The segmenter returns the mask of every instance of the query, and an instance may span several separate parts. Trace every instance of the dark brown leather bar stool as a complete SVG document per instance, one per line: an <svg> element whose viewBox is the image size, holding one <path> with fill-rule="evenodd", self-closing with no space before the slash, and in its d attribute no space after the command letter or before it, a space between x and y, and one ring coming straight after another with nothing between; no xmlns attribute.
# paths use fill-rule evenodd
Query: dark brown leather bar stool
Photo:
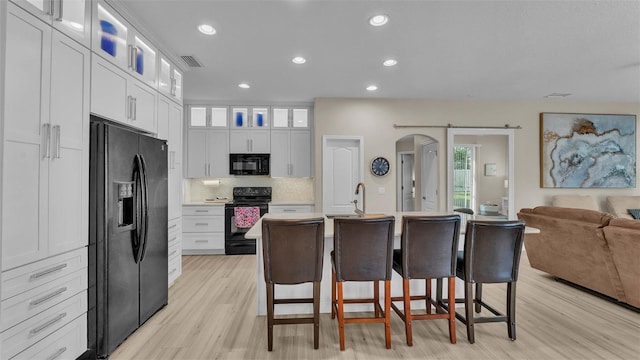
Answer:
<svg viewBox="0 0 640 360"><path fill-rule="evenodd" d="M475 343L474 328L475 323L496 322L507 322L508 335L511 340L516 340L515 320L516 316L516 286L525 228L525 223L521 221L487 221L469 220L466 225L465 242L464 250L459 252L456 273L465 283L465 298L456 301L465 303L465 317L456 312L456 317L466 325L469 343ZM506 315L501 313L494 308L482 301L482 287L484 283L507 283ZM483 306L493 315L485 317L476 317L473 312L480 313ZM473 296L472 288L475 283L475 297Z"/></svg>
<svg viewBox="0 0 640 360"><path fill-rule="evenodd" d="M334 249L331 253L332 267L332 319L338 316L340 343L340 349L345 350L344 323L385 323L385 341L387 349L391 349L390 317L392 261L395 219L392 215L372 218L334 218ZM343 299L343 283L347 281L372 281L374 286L373 298L361 299ZM353 304L356 303L373 303L374 317L355 317L345 318L344 309L344 304ZM384 281L385 287L384 309L380 307L379 281Z"/></svg>
<svg viewBox="0 0 640 360"><path fill-rule="evenodd" d="M273 325L314 323L314 348L319 349L319 318L320 296L320 284L322 277L324 245L324 218L290 220L262 219L262 239L264 266L264 273L266 285L267 297L268 350L272 352L273 344ZM274 299L274 284L299 284L313 282L313 298ZM313 317L281 318L274 318L274 304L293 304L295 303L313 303Z"/></svg>
<svg viewBox="0 0 640 360"><path fill-rule="evenodd" d="M412 321L427 319L448 319L449 325L449 335L451 343L456 343L455 317L455 289L456 267L460 226L460 215L449 215L447 216L403 216L402 224L401 249L393 251L393 269L403 277L403 297L393 297L391 301L403 301L404 312L392 303L392 307L405 324L407 346L412 346ZM443 308L431 295L431 279L442 279L448 277L448 298L449 302L448 311ZM410 295L410 279L425 279L426 290L424 295ZM411 314L411 300L426 300L426 314ZM432 314L432 304L437 312Z"/></svg>

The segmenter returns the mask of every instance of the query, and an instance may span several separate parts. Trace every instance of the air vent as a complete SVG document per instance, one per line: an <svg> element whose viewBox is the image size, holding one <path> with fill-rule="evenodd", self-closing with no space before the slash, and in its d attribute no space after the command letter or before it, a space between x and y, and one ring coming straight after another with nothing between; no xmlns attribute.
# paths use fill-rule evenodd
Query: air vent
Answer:
<svg viewBox="0 0 640 360"><path fill-rule="evenodd" d="M180 56L185 63L190 67L195 68L199 68L203 67L202 64L193 56L187 55L185 56Z"/></svg>

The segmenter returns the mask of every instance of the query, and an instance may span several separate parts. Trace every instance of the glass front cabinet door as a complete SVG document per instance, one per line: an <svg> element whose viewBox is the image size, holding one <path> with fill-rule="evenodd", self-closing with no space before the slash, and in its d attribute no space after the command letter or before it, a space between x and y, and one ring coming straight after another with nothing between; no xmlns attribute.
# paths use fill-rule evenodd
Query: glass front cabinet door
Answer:
<svg viewBox="0 0 640 360"><path fill-rule="evenodd" d="M273 128L293 128L306 129L310 127L310 109L305 107L297 108L283 108L276 107L272 108Z"/></svg>

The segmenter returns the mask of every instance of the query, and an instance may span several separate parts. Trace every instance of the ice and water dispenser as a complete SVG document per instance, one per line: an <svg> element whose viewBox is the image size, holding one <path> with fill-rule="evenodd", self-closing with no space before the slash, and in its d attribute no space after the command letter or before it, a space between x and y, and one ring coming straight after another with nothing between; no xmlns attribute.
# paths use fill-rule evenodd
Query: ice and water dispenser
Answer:
<svg viewBox="0 0 640 360"><path fill-rule="evenodd" d="M120 230L131 230L135 228L134 224L135 222L135 215L134 182L116 182L118 198L117 209L118 213L117 220L117 228Z"/></svg>

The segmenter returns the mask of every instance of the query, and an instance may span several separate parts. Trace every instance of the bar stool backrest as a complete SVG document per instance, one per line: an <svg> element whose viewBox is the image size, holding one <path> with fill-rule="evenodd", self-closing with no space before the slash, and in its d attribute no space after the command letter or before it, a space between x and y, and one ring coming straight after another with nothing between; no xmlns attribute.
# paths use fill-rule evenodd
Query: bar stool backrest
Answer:
<svg viewBox="0 0 640 360"><path fill-rule="evenodd" d="M391 280L392 272L392 264L395 218L390 216L371 218L334 218L334 256L336 277L337 281L360 281Z"/></svg>
<svg viewBox="0 0 640 360"><path fill-rule="evenodd" d="M313 218L311 219L262 219L262 236L265 282L280 284L297 284L307 282L321 281L322 277L324 246L324 218Z"/></svg>
<svg viewBox="0 0 640 360"><path fill-rule="evenodd" d="M466 229L464 253L465 275L466 280L473 283L497 283L517 281L519 265L524 235L525 225L524 221L490 221L468 220Z"/></svg>
<svg viewBox="0 0 640 360"><path fill-rule="evenodd" d="M403 216L401 243L402 265L403 277L418 279L452 277L456 276L456 264L461 220L459 215L448 215L446 216Z"/></svg>

